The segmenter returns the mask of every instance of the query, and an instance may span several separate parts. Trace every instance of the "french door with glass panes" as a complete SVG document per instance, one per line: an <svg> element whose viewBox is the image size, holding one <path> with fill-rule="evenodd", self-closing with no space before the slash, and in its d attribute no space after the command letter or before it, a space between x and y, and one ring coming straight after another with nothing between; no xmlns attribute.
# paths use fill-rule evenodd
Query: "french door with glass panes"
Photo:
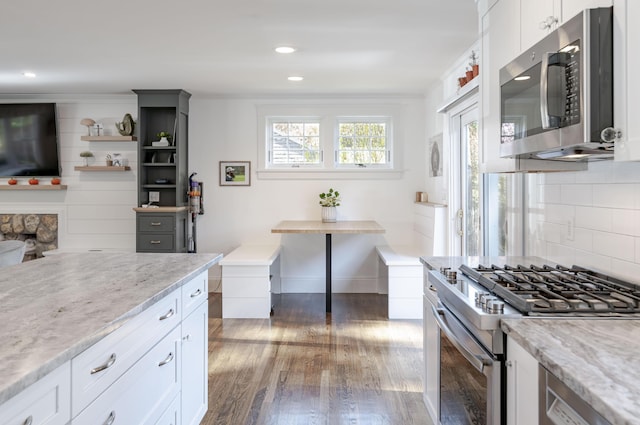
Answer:
<svg viewBox="0 0 640 425"><path fill-rule="evenodd" d="M450 114L451 182L449 197L451 216L450 255L481 256L524 255L524 187L525 177L520 174L485 174L481 172L478 109L476 103L468 103L466 107Z"/></svg>
<svg viewBox="0 0 640 425"><path fill-rule="evenodd" d="M452 234L450 240L453 255L475 256L483 254L483 242L481 225L483 202L483 176L480 172L479 149L478 114L477 103L450 116L451 153L452 164L450 203L453 223L450 227Z"/></svg>

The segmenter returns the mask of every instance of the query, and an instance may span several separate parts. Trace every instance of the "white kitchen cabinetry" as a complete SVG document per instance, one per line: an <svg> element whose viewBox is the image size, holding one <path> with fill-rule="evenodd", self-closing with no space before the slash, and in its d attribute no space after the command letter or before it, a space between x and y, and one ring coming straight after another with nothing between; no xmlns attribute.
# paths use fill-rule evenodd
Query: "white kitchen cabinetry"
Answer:
<svg viewBox="0 0 640 425"><path fill-rule="evenodd" d="M520 15L520 5L518 1L502 0L497 2L481 19L481 50L482 66L480 91L481 103L481 118L482 138L481 163L483 172L504 171L515 171L515 160L500 158L499 152L500 146L500 97L499 70L518 55L520 47L518 34L520 26L518 20L513 18Z"/></svg>
<svg viewBox="0 0 640 425"><path fill-rule="evenodd" d="M507 357L506 361L507 383L507 398L506 402L507 414L507 425L538 425L538 363L536 359L510 337L507 337Z"/></svg>
<svg viewBox="0 0 640 425"><path fill-rule="evenodd" d="M183 301L182 342L182 364L181 425L199 425L206 412L208 404L208 307L207 297L208 291L207 272L183 287L182 293Z"/></svg>
<svg viewBox="0 0 640 425"><path fill-rule="evenodd" d="M440 363L439 359L440 343L440 337L439 328L433 311L433 307L437 307L437 295L431 286L428 282L428 270L424 267L423 300L423 338L424 374L424 389L423 398L425 405L433 423L439 423L439 398L440 382L439 375Z"/></svg>
<svg viewBox="0 0 640 425"><path fill-rule="evenodd" d="M180 375L181 347L180 327L176 327L147 353L129 370L77 416L73 420L73 424L107 424L114 423L152 425L158 421L170 403L180 391L181 379Z"/></svg>
<svg viewBox="0 0 640 425"><path fill-rule="evenodd" d="M481 17L481 50L482 66L480 90L481 120L482 133L481 144L481 171L485 173L501 172L548 171L572 171L585 169L584 164L578 163L514 158L500 158L501 119L500 114L500 86L499 73L500 69L516 58L522 51L541 39L547 34L548 30L540 30L540 24L548 13L558 18L558 23L562 23L562 16L572 17L586 7L611 6L611 0L590 0L586 1L572 0L499 0Z"/></svg>
<svg viewBox="0 0 640 425"><path fill-rule="evenodd" d="M71 382L70 363L66 362L35 383L25 389L12 398L9 402L0 405L0 424L5 425L23 425L27 424L38 425L63 425L68 424L71 418L70 388Z"/></svg>
<svg viewBox="0 0 640 425"><path fill-rule="evenodd" d="M588 8L607 7L612 5L612 0L520 0L521 10L521 50L525 50L540 40L550 32L579 13L583 10Z"/></svg>
<svg viewBox="0 0 640 425"><path fill-rule="evenodd" d="M621 131L622 140L615 145L615 161L640 161L640 121L637 117L640 113L640 79L635 77L636 70L640 69L640 24L640 2L636 0L614 0L614 127Z"/></svg>

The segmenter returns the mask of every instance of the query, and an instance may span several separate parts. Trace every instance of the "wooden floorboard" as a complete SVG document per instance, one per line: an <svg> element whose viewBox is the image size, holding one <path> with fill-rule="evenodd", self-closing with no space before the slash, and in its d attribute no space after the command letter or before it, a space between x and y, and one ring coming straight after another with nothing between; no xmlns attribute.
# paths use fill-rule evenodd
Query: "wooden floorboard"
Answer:
<svg viewBox="0 0 640 425"><path fill-rule="evenodd" d="M324 294L282 294L275 301L274 315L269 319L221 319L221 300L219 294L210 294L209 340L209 408L202 425L284 424L431 424L422 400L422 320L387 320L387 296L372 294L334 294L331 315L325 314Z"/></svg>

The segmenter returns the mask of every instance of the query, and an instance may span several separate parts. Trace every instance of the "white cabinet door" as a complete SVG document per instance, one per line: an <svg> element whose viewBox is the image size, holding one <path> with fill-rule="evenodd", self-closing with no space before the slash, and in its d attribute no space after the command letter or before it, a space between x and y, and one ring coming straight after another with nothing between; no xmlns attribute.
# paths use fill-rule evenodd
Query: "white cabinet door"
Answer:
<svg viewBox="0 0 640 425"><path fill-rule="evenodd" d="M208 404L208 304L205 299L182 323L182 401L182 425L198 425L206 413Z"/></svg>
<svg viewBox="0 0 640 425"><path fill-rule="evenodd" d="M520 5L521 9L520 20L521 50L529 48L557 27L557 23L561 20L559 15L554 7L556 2L553 0L521 0Z"/></svg>
<svg viewBox="0 0 640 425"><path fill-rule="evenodd" d="M0 424L5 425L22 425L26 424L39 425L65 425L71 420L71 399L70 395L71 379L71 372L70 363L66 362L45 376L16 395L0 406Z"/></svg>
<svg viewBox="0 0 640 425"><path fill-rule="evenodd" d="M535 358L509 337L507 339L507 358L506 362L507 380L507 425L538 425L538 363Z"/></svg>
<svg viewBox="0 0 640 425"><path fill-rule="evenodd" d="M562 0L562 17L561 21L565 22L569 20L585 9L591 8L606 7L612 6L613 2L612 0Z"/></svg>
<svg viewBox="0 0 640 425"><path fill-rule="evenodd" d="M622 131L622 141L615 144L615 161L640 161L640 122L637 118L640 113L640 79L635 78L635 72L640 65L640 16L640 2L636 0L614 0L614 127Z"/></svg>
<svg viewBox="0 0 640 425"><path fill-rule="evenodd" d="M427 294L423 298L423 318L424 322L423 327L423 350L425 370L424 377L424 390L423 399L428 412L433 422L438 424L439 412L439 392L440 388L439 369L440 334L438 326L435 320L432 308L433 304ZM426 283L427 275L424 278Z"/></svg>
<svg viewBox="0 0 640 425"><path fill-rule="evenodd" d="M502 171L512 171L515 166L515 160L500 158L500 98L499 70L518 55L520 48L519 38L520 24L520 5L519 1L503 0L497 2L489 12L482 19L482 31L481 50L482 66L480 95L481 93L481 124L482 130L481 167L483 172Z"/></svg>
<svg viewBox="0 0 640 425"><path fill-rule="evenodd" d="M170 403L180 393L181 374L181 349L180 326L178 326L166 336L95 400L73 420L73 424L103 424L107 423L120 424L153 425L158 421Z"/></svg>

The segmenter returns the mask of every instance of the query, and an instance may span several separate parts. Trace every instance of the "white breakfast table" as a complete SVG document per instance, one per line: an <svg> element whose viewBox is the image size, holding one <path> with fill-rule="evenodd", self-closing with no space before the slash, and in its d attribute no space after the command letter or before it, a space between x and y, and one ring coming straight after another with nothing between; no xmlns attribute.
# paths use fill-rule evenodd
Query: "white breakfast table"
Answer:
<svg viewBox="0 0 640 425"><path fill-rule="evenodd" d="M376 222L371 220L357 221L339 221L331 223L326 223L321 221L305 220L285 220L277 224L270 232L286 234L292 233L313 234L325 234L326 264L326 273L325 277L326 283L326 313L331 313L331 258L332 234L380 234L385 233L385 229Z"/></svg>

